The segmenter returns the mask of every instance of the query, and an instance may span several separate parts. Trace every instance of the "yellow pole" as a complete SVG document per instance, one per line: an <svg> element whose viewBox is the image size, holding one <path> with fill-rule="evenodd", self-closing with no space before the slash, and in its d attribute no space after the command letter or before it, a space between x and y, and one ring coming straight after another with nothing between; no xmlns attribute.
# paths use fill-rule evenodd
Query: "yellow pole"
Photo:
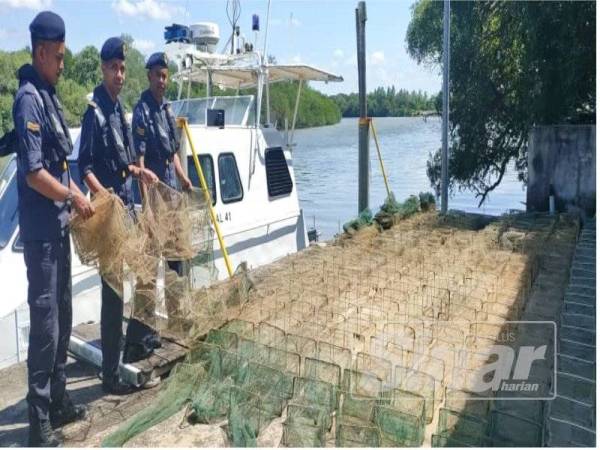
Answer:
<svg viewBox="0 0 600 450"><path fill-rule="evenodd" d="M383 162L380 150L380 148L376 132L372 118L367 119L369 120L373 134L373 135L375 142L379 161L384 181L388 197L389 199L390 195L390 191L388 182Z"/></svg>
<svg viewBox="0 0 600 450"><path fill-rule="evenodd" d="M195 149L187 121L186 117L177 117L177 125L184 130L191 149L194 162L209 210L211 219L215 229L228 273L231 278L234 275L229 257L220 229L212 204L212 199Z"/></svg>

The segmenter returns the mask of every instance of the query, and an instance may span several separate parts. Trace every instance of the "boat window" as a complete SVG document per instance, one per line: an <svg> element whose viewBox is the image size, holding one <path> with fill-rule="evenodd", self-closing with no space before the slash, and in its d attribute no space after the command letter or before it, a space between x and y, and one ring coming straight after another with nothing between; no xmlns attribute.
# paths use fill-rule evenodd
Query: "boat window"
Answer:
<svg viewBox="0 0 600 450"><path fill-rule="evenodd" d="M0 185L6 185L0 196L0 250L8 244L18 225L18 198L17 187L16 164L16 159L13 158L7 165L5 169L0 176Z"/></svg>
<svg viewBox="0 0 600 450"><path fill-rule="evenodd" d="M182 116L187 117L189 125L206 125L206 113L207 109L224 109L224 116L225 126L240 126L253 125L254 97L251 95L241 96L213 97L178 100L171 103L172 110L175 116Z"/></svg>
<svg viewBox="0 0 600 450"><path fill-rule="evenodd" d="M243 191L235 157L232 153L219 154L218 162L221 198L223 203L230 203L242 200L243 196Z"/></svg>
<svg viewBox="0 0 600 450"><path fill-rule="evenodd" d="M200 163L204 177L208 187L211 192L212 202L213 207L216 203L216 189L214 173L214 166L212 158L210 155L202 154L199 157ZM201 188L198 174L192 157L188 155L188 175L193 186Z"/></svg>
<svg viewBox="0 0 600 450"><path fill-rule="evenodd" d="M265 155L268 192L270 197L275 197L290 194L293 188L293 184L282 147L274 147L266 150Z"/></svg>

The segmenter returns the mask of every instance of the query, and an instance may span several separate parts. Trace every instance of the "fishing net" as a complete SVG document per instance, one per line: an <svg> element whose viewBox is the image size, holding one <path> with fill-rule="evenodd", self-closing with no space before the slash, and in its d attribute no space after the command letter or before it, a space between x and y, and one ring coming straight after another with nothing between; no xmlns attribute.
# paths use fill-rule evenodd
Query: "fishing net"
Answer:
<svg viewBox="0 0 600 450"><path fill-rule="evenodd" d="M515 406L493 407L487 392L473 392L481 368L489 361L489 350L504 332L521 333L504 325L509 318L519 319L533 286L537 270L544 270L543 257L546 247L562 258L569 255L569 246L557 244L574 240L576 228L560 219L537 226L535 218L524 222L526 242L524 253L501 248L499 236L509 228L504 220L475 232L470 224L453 227L429 214L416 214L381 233L357 236L324 248L315 247L248 274L241 272L231 280L201 289L180 288L181 298L191 298L193 307L186 308L186 299L172 308L186 311L191 327L187 335L191 348L184 366L198 371L192 388L182 394L167 385L163 395L173 395L175 406L187 406L186 416L192 424L225 428L229 445L252 446L265 442L266 435L277 436L273 443L291 447L322 446L436 446L539 445L542 413L532 405L525 416ZM127 423L126 438L156 422L143 412ZM168 401L161 395L156 403Z"/></svg>
<svg viewBox="0 0 600 450"><path fill-rule="evenodd" d="M283 433L282 444L287 447L325 447L325 440L326 430L331 427L331 417L325 409L317 407L302 405L292 404L287 405L287 416L283 426Z"/></svg>
<svg viewBox="0 0 600 450"><path fill-rule="evenodd" d="M388 229L394 224L411 216L420 211L427 211L435 209L435 199L431 193L420 193L419 196L411 195L405 201L401 203L396 200L393 192L390 192L381 206L374 219L383 229Z"/></svg>
<svg viewBox="0 0 600 450"><path fill-rule="evenodd" d="M96 267L103 278L126 301L124 285L134 279L135 285L132 306L132 316L159 331L168 330L181 338L192 341L231 315L231 309L239 308L245 300L245 294L251 287L243 266L238 269L234 282L210 293L204 288L194 288L190 278L200 269L206 279L199 283L200 287L217 276L213 260L213 235L208 208L202 191L195 188L187 192L178 192L160 182L148 187L140 213L128 210L116 195L104 191L95 195L92 201L96 211L93 217L87 220L75 215L71 221L71 228L76 250L80 259L84 264ZM190 268L181 274L169 268L168 261L187 261Z"/></svg>
<svg viewBox="0 0 600 450"><path fill-rule="evenodd" d="M102 443L102 447L119 447L125 444L128 440L172 416L182 409L189 400L193 392L205 379L206 374L202 366L198 364L193 365L183 364L174 368L168 381L163 387L153 404L134 416L105 439Z"/></svg>
<svg viewBox="0 0 600 450"><path fill-rule="evenodd" d="M343 229L346 233L350 233L354 231L357 231L363 228L372 224L373 222L373 216L371 211L367 208L360 213L358 217L343 224Z"/></svg>

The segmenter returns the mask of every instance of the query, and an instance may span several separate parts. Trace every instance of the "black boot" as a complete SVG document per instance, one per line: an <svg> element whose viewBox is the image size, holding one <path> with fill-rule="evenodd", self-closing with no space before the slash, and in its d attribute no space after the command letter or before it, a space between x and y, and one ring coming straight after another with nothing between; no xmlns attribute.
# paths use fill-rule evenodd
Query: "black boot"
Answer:
<svg viewBox="0 0 600 450"><path fill-rule="evenodd" d="M111 382L104 382L103 380L102 387L103 391L108 394L121 396L122 395L127 395L133 393L135 389L133 386L123 383L118 379Z"/></svg>
<svg viewBox="0 0 600 450"><path fill-rule="evenodd" d="M69 423L85 419L87 416L87 408L83 405L75 405L70 398L67 392L65 392L61 405L57 406L51 405L50 410L50 421L53 428L59 428Z"/></svg>
<svg viewBox="0 0 600 450"><path fill-rule="evenodd" d="M162 347L162 342L159 334L155 332L154 332L146 338L146 344L150 347L154 349L157 349Z"/></svg>
<svg viewBox="0 0 600 450"><path fill-rule="evenodd" d="M49 420L30 419L28 447L58 447L63 444L53 430Z"/></svg>

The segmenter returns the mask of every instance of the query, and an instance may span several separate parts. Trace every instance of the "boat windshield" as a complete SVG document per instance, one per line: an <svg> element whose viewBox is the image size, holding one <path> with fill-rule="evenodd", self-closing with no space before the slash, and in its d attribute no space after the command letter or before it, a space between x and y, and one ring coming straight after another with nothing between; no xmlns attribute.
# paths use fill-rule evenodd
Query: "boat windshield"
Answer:
<svg viewBox="0 0 600 450"><path fill-rule="evenodd" d="M224 114L225 126L252 126L254 123L254 95L239 96L214 97L187 99L172 102L172 109L175 115L187 117L189 125L206 125L206 113L207 109L220 109L224 110Z"/></svg>
<svg viewBox="0 0 600 450"><path fill-rule="evenodd" d="M18 197L17 188L16 165L16 159L12 158L0 174L0 249L3 249L9 242L18 224Z"/></svg>

